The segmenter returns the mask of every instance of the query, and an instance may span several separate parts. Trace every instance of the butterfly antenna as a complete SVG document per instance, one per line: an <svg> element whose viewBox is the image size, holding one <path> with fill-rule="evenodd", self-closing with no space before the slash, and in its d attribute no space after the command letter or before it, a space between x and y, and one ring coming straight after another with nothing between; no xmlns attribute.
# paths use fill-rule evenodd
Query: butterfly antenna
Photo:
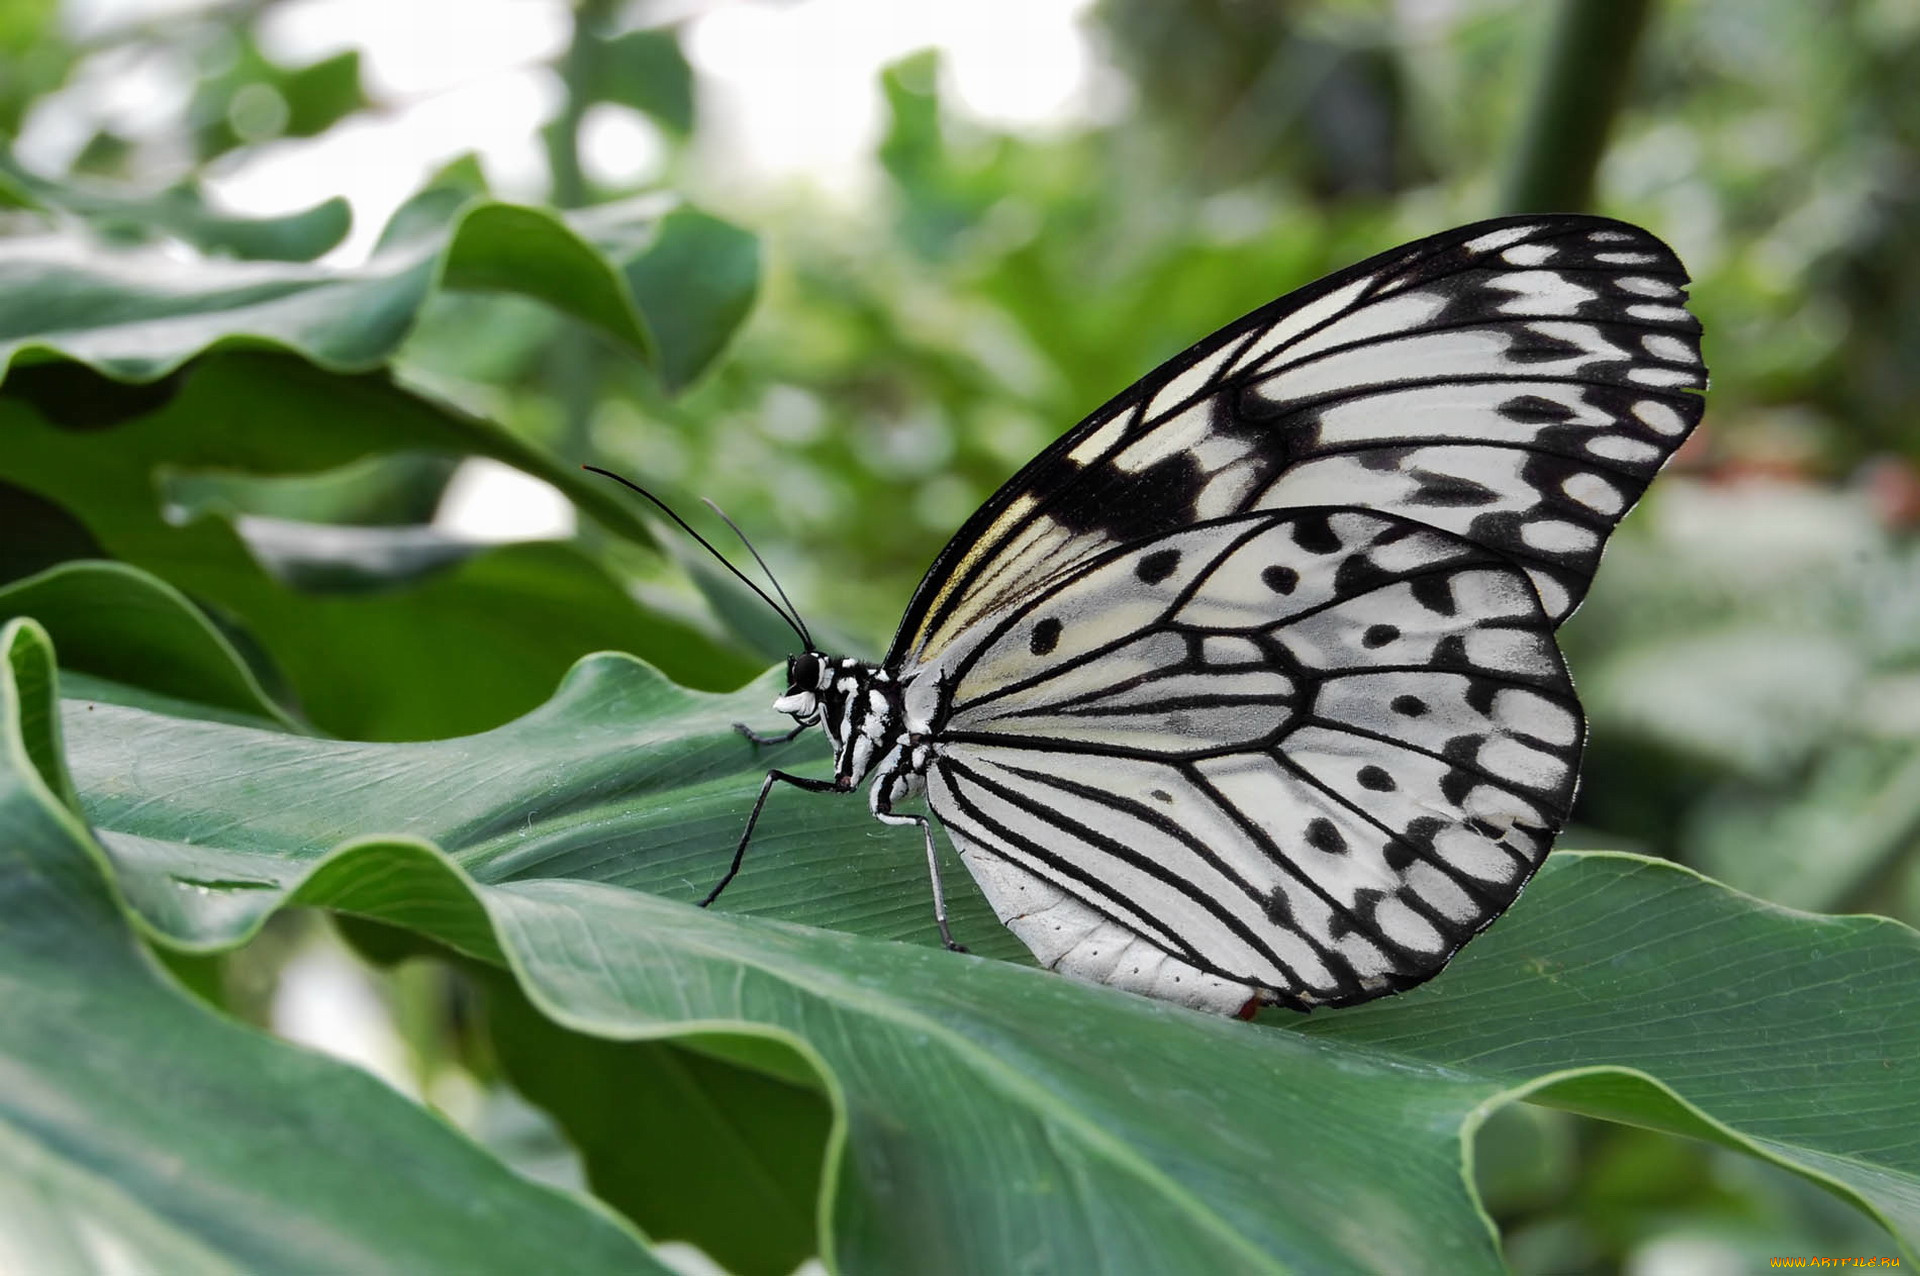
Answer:
<svg viewBox="0 0 1920 1276"><path fill-rule="evenodd" d="M621 475L597 466L583 465L584 470L612 479L633 491L656 506L737 578L772 608L806 645L808 651L812 650L811 640L803 624L798 622L797 613L790 615L771 597L668 505L651 492Z"/></svg>
<svg viewBox="0 0 1920 1276"><path fill-rule="evenodd" d="M716 503L709 499L702 498L703 503L733 531L759 566L790 613L809 651L814 649L806 626L796 607L785 593L777 578L745 533Z"/></svg>

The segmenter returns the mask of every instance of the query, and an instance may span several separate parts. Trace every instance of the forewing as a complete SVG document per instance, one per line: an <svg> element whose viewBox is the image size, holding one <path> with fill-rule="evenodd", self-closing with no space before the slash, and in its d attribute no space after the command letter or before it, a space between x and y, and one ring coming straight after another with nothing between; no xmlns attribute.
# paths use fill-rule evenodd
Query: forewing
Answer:
<svg viewBox="0 0 1920 1276"><path fill-rule="evenodd" d="M999 617L965 653L933 665L908 688L908 713L937 723L928 799L1007 923L1049 966L1154 995L1227 1009L1250 994L1301 1006L1360 1001L1425 980L1510 903L1545 855L1571 804L1584 726L1547 617L1525 573L1481 545L1397 516L1348 508L1245 514L1197 525L1095 559Z"/></svg>
<svg viewBox="0 0 1920 1276"><path fill-rule="evenodd" d="M886 663L900 672L928 663L1051 578L1105 552L1202 521L1251 510L1337 505L1379 510L1453 532L1524 567L1549 619L1558 624L1585 594L1607 536L1699 419L1705 382L1697 320L1684 308L1687 274L1670 249L1643 229L1599 217L1547 216L1502 219L1464 227L1394 249L1282 298L1196 345L1096 412L1017 474L961 529L920 584Z"/></svg>

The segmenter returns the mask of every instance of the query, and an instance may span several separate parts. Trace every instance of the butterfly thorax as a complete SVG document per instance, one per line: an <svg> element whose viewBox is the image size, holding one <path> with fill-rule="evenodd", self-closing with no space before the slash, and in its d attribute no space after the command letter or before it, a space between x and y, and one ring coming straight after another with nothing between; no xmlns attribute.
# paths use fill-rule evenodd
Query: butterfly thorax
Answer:
<svg viewBox="0 0 1920 1276"><path fill-rule="evenodd" d="M790 714L801 726L820 724L834 749L834 784L849 791L878 771L881 776L878 795L891 802L917 789L928 758L926 725L912 722L905 706L905 685L883 667L853 658L810 652L788 658L788 691L773 703L774 711Z"/></svg>

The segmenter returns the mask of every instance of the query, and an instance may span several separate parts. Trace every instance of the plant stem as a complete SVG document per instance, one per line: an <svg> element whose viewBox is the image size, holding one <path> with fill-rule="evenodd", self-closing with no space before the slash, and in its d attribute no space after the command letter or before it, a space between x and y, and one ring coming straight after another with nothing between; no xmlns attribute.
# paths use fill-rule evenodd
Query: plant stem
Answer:
<svg viewBox="0 0 1920 1276"><path fill-rule="evenodd" d="M615 8L613 0L581 0L575 10L573 35L560 67L565 94L559 113L544 131L551 186L550 203L561 209L582 207L590 194L580 159L580 129L585 113L596 97L602 36ZM564 326L547 359L548 382L563 411L564 427L558 450L562 458L583 463L591 457L591 424L601 379L601 351L577 324Z"/></svg>
<svg viewBox="0 0 1920 1276"><path fill-rule="evenodd" d="M1500 199L1503 211L1514 213L1581 211L1593 204L1595 175L1632 72L1635 49L1648 22L1653 0L1561 0L1513 164Z"/></svg>

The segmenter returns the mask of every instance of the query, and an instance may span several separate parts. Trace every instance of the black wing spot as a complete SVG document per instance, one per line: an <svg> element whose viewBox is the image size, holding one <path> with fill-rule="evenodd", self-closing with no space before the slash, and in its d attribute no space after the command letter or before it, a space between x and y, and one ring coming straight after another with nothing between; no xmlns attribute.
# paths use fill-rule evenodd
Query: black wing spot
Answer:
<svg viewBox="0 0 1920 1276"><path fill-rule="evenodd" d="M1371 888L1357 888L1355 892L1350 916L1346 911L1336 911L1327 921L1327 932L1329 937L1337 941L1354 932L1354 916L1370 926L1374 925L1378 906L1386 892Z"/></svg>
<svg viewBox="0 0 1920 1276"><path fill-rule="evenodd" d="M1165 789L1155 788L1149 791L1149 796L1155 800L1162 803L1171 804L1174 800L1173 796Z"/></svg>
<svg viewBox="0 0 1920 1276"><path fill-rule="evenodd" d="M1292 927L1294 923L1293 911L1283 888L1275 887L1265 900L1265 912L1268 919L1279 926Z"/></svg>
<svg viewBox="0 0 1920 1276"><path fill-rule="evenodd" d="M1291 594L1298 585L1300 578L1298 571L1293 568L1282 565L1273 565L1262 570L1261 580L1274 592L1282 595Z"/></svg>
<svg viewBox="0 0 1920 1276"><path fill-rule="evenodd" d="M1380 648L1399 639L1401 632L1395 625L1381 623L1370 626L1363 633L1362 644L1369 648Z"/></svg>
<svg viewBox="0 0 1920 1276"><path fill-rule="evenodd" d="M1450 770L1441 777L1439 784L1443 797L1449 802L1456 806L1462 805L1477 783L1477 779L1472 773L1462 770Z"/></svg>
<svg viewBox="0 0 1920 1276"><path fill-rule="evenodd" d="M1484 717L1491 717L1494 710L1494 702L1500 688L1498 684L1490 679L1476 678L1470 677L1464 697L1466 704Z"/></svg>
<svg viewBox="0 0 1920 1276"><path fill-rule="evenodd" d="M1400 471L1415 450L1409 446L1375 448L1356 453L1355 458L1363 468L1373 472L1392 473Z"/></svg>
<svg viewBox="0 0 1920 1276"><path fill-rule="evenodd" d="M1408 503L1441 507L1462 507L1494 504L1500 500L1501 494L1494 488L1461 476L1417 470L1412 476L1417 484L1417 489Z"/></svg>
<svg viewBox="0 0 1920 1276"><path fill-rule="evenodd" d="M1153 539L1177 531L1196 520L1195 504L1206 484L1196 457L1184 451L1172 454L1136 473L1123 470L1108 458L1070 472L1058 485L1059 496L1046 508L1047 515L1071 533L1099 531L1118 543Z"/></svg>
<svg viewBox="0 0 1920 1276"><path fill-rule="evenodd" d="M1477 776L1461 767L1472 764L1485 740L1483 736L1469 734L1451 738L1440 750L1442 756L1453 765L1440 779L1439 785L1443 797L1454 806L1463 806L1468 796L1478 783Z"/></svg>
<svg viewBox="0 0 1920 1276"><path fill-rule="evenodd" d="M1409 821L1402 839L1415 848L1429 852L1435 850L1435 838L1446 826L1446 821L1434 816L1421 816Z"/></svg>
<svg viewBox="0 0 1920 1276"><path fill-rule="evenodd" d="M1181 557L1180 551L1175 549L1165 549L1148 554L1141 558L1136 565L1136 574L1139 580L1150 585L1158 584L1172 574L1177 567Z"/></svg>
<svg viewBox="0 0 1920 1276"><path fill-rule="evenodd" d="M1327 554L1339 551L1344 545L1332 529L1328 517L1324 515L1303 515L1294 520L1291 530L1293 541L1303 549L1316 554Z"/></svg>
<svg viewBox="0 0 1920 1276"><path fill-rule="evenodd" d="M1417 717L1426 713L1428 708L1425 702L1416 696L1408 695L1396 696L1389 704L1395 712L1407 717Z"/></svg>
<svg viewBox="0 0 1920 1276"><path fill-rule="evenodd" d="M1323 817L1312 820L1307 826L1306 841L1316 849L1329 854L1344 852L1347 848L1346 842L1334 824L1328 819Z"/></svg>
<svg viewBox="0 0 1920 1276"><path fill-rule="evenodd" d="M1358 783L1364 788L1378 792L1389 792L1394 790L1397 786L1391 775L1379 766L1370 765L1361 767L1357 774Z"/></svg>
<svg viewBox="0 0 1920 1276"><path fill-rule="evenodd" d="M1062 623L1056 618L1049 617L1035 624L1030 637L1030 651L1037 656L1043 656L1050 653L1057 647L1062 630Z"/></svg>
<svg viewBox="0 0 1920 1276"><path fill-rule="evenodd" d="M1548 425L1564 423L1574 417L1574 409L1563 403L1535 395L1520 395L1508 400L1495 409L1502 416L1515 423L1531 425Z"/></svg>
<svg viewBox="0 0 1920 1276"><path fill-rule="evenodd" d="M1471 669L1476 667L1468 658L1464 634L1450 634L1435 643L1431 659L1432 665L1437 668L1462 669Z"/></svg>
<svg viewBox="0 0 1920 1276"><path fill-rule="evenodd" d="M1430 855L1436 852L1434 839L1446 826L1445 821L1433 816L1422 816L1410 821L1401 837L1388 841L1384 848L1384 858L1389 868L1396 872L1403 872L1419 859L1422 853Z"/></svg>
<svg viewBox="0 0 1920 1276"><path fill-rule="evenodd" d="M1397 578L1364 554L1354 554L1344 560L1335 574L1334 589L1337 596L1349 597L1368 592L1392 582Z"/></svg>
<svg viewBox="0 0 1920 1276"><path fill-rule="evenodd" d="M1555 361L1581 356L1587 352L1579 344L1530 328L1522 328L1514 337L1505 353L1506 357L1515 362L1527 363Z"/></svg>
<svg viewBox="0 0 1920 1276"><path fill-rule="evenodd" d="M1410 583L1411 592L1416 602L1434 614L1446 616L1455 616L1457 608L1452 589L1450 577L1438 574L1416 577Z"/></svg>

